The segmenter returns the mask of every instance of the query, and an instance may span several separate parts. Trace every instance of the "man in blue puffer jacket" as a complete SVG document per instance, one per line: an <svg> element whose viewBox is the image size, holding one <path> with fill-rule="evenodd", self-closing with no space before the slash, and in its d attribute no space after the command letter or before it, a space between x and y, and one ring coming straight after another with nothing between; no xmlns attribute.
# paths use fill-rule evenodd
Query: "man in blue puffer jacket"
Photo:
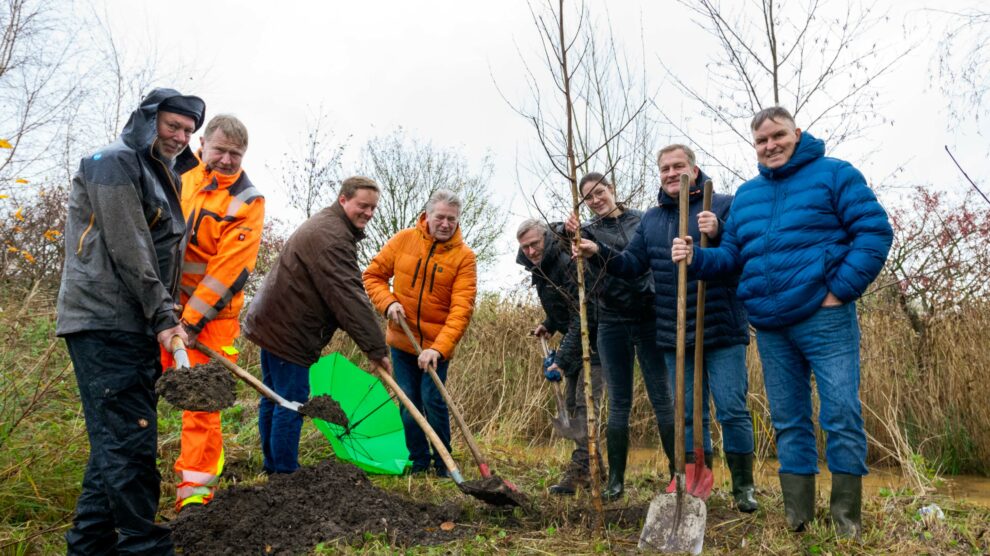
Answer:
<svg viewBox="0 0 990 556"><path fill-rule="evenodd" d="M820 424L827 433L826 455L832 476L830 508L833 523L841 535L858 536L861 529L861 479L868 471L865 463L867 444L861 415L859 341L855 302L880 272L892 242L892 230L886 214L862 174L846 161L825 157L824 142L797 128L792 116L783 108L773 106L754 115L752 125L760 175L743 184L738 191L718 248L694 249L690 237L675 240L671 260L689 259L690 270L703 279L741 271L738 293L757 332L757 340L776 438L787 525L799 532L813 517L818 457L815 440L810 379L813 371L820 396Z"/></svg>

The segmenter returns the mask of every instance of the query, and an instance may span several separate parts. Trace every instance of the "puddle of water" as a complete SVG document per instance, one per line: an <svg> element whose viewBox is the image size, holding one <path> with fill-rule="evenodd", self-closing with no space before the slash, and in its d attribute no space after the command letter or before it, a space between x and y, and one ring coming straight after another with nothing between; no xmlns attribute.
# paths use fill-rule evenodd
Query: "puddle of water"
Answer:
<svg viewBox="0 0 990 556"><path fill-rule="evenodd" d="M979 505L990 508L990 478L970 475L943 476L945 484L938 489L938 493ZM659 448L630 448L630 450L627 466L630 472L642 472L649 469L657 474L667 475L667 459ZM863 481L864 493L868 495L876 495L881 488L896 490L906 486L906 482L897 468L872 468ZM530 454L537 454L542 459L553 461L566 462L571 450L571 444L563 442L557 442L551 445L529 445L524 448ZM756 463L754 470L754 479L757 484L777 484L778 463L773 459L765 459ZM730 482L730 475L722 458L716 458L713 471L716 485ZM825 492L830 491L831 475L822 463L818 481L821 489Z"/></svg>

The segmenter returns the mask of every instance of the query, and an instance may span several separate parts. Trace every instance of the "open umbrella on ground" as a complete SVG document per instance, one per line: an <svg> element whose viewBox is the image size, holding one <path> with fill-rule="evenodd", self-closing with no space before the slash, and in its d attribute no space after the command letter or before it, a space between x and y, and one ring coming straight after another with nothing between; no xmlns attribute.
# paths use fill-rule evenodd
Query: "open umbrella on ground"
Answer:
<svg viewBox="0 0 990 556"><path fill-rule="evenodd" d="M367 472L375 474L402 474L409 464L403 425L398 407L393 403L391 395L378 378L362 370L338 352L323 357L310 368L311 396L328 395L339 403L349 422L347 427L317 419L313 420L314 424L329 440L338 458L353 463Z"/></svg>

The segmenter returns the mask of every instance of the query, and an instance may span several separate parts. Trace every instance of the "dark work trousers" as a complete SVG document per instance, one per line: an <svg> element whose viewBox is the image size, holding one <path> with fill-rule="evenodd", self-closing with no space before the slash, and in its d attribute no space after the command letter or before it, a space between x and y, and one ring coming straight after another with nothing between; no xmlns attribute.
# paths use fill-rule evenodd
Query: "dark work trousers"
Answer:
<svg viewBox="0 0 990 556"><path fill-rule="evenodd" d="M585 424L587 420L587 406L585 392L585 377L582 363L575 371L564 374L565 384L565 403L572 422ZM603 389L602 367L597 354L593 354L591 364L592 391L593 395L594 411L598 412L601 404ZM586 471L589 469L589 455L588 438L586 434L580 441L575 441L576 446L571 456L571 465ZM597 452L600 458L601 454L600 441L596 443Z"/></svg>
<svg viewBox="0 0 990 556"><path fill-rule="evenodd" d="M66 335L65 339L74 368L82 403L90 446L90 454L72 528L66 533L67 553L71 555L135 554L166 555L174 553L170 529L154 523L159 502L161 477L156 466L157 440L157 396L154 391L154 383L162 373L159 348L155 338L142 334L114 331L88 331Z"/></svg>

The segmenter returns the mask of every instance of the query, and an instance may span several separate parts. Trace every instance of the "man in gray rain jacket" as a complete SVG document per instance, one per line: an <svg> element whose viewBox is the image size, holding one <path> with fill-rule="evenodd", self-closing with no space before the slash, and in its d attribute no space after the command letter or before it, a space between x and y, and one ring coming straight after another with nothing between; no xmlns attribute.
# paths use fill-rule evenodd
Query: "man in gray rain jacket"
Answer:
<svg viewBox="0 0 990 556"><path fill-rule="evenodd" d="M66 256L58 299L57 335L64 337L75 370L90 443L90 454L72 528L66 534L67 554L173 554L170 530L154 522L159 500L160 475L156 467L157 425L155 382L161 372L158 344L168 347L175 336L187 340L174 305L185 239L185 225L180 202L180 174L198 164L187 143L205 118L205 103L197 97L182 95L172 89L155 89L140 103L117 140L82 160L72 181L65 234Z"/></svg>

